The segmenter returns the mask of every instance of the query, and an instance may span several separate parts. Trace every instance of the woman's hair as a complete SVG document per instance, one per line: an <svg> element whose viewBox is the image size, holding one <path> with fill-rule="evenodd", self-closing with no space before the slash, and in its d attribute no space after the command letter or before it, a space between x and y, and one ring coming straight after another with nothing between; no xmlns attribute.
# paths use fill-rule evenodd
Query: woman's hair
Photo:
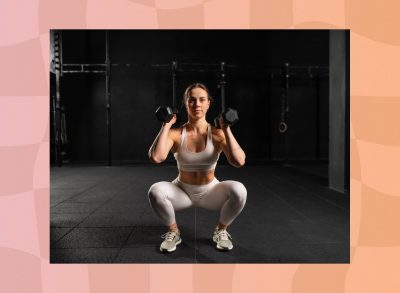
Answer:
<svg viewBox="0 0 400 293"><path fill-rule="evenodd" d="M194 83L190 85L186 88L186 89L183 96L183 105L185 105L186 100L190 97L191 91L196 88L200 88L206 91L208 98L212 104L214 102L213 98L212 98L208 89L204 84L200 83Z"/></svg>

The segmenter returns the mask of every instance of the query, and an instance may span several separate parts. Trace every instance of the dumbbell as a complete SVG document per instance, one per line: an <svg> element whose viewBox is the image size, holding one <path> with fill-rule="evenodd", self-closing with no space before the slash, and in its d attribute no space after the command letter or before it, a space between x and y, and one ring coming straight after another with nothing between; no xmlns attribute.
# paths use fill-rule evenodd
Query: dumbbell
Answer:
<svg viewBox="0 0 400 293"><path fill-rule="evenodd" d="M168 107L163 106L159 106L155 112L157 119L162 122L168 123L172 119L174 114L178 114L178 112L177 110L172 108L173 107L166 106Z"/></svg>
<svg viewBox="0 0 400 293"><path fill-rule="evenodd" d="M214 119L214 123L215 127L220 128L221 128L220 123L219 125L219 120L221 116L222 115L224 122L230 126L234 125L239 119L237 111L233 109L229 108L227 110L220 114Z"/></svg>

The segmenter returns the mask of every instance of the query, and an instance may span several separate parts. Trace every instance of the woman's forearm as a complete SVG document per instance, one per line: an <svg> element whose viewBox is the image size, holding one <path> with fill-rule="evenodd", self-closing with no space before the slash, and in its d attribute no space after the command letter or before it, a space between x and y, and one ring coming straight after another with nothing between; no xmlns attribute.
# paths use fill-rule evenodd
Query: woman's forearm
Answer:
<svg viewBox="0 0 400 293"><path fill-rule="evenodd" d="M169 124L164 124L160 130L158 134L150 148L148 153L150 160L156 163L160 163L164 161L167 157L170 149L168 146L168 134L171 127Z"/></svg>
<svg viewBox="0 0 400 293"><path fill-rule="evenodd" d="M233 135L233 134L229 126L227 126L222 129L224 133L226 142L228 149L228 161L233 165L236 167L240 167L244 165L246 156L245 153Z"/></svg>

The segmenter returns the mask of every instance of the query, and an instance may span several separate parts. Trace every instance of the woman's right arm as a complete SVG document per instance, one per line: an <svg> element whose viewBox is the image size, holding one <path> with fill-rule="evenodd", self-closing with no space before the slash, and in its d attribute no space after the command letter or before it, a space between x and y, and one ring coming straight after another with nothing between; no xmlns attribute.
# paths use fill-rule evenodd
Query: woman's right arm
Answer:
<svg viewBox="0 0 400 293"><path fill-rule="evenodd" d="M174 115L170 122L166 123L165 122L161 128L161 129L150 148L148 152L149 157L152 162L156 163L160 163L164 161L167 157L169 152L173 146L174 142L170 135L170 131L171 127L176 121L176 115Z"/></svg>

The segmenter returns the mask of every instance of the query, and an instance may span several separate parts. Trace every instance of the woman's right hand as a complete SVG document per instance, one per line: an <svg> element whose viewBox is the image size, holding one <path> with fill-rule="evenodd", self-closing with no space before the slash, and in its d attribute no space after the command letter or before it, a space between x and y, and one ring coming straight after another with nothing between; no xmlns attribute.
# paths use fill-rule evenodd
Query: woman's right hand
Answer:
<svg viewBox="0 0 400 293"><path fill-rule="evenodd" d="M164 125L171 128L173 124L175 124L177 120L177 115L175 114L174 113L172 118L169 122L165 122Z"/></svg>

